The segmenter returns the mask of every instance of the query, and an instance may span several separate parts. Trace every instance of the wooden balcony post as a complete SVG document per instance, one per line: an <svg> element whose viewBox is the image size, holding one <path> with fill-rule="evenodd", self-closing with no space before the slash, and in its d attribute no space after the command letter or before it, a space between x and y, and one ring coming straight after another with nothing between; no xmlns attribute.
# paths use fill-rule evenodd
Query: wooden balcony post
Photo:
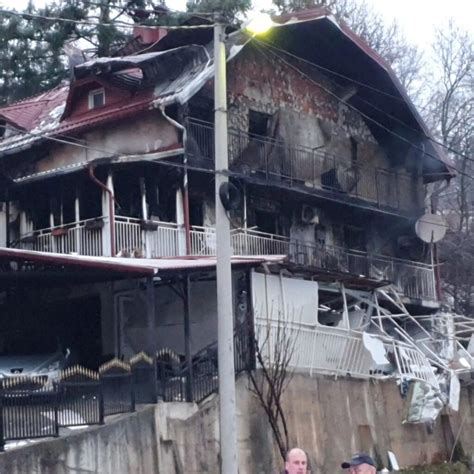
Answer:
<svg viewBox="0 0 474 474"><path fill-rule="evenodd" d="M114 217L114 213L110 211L114 203L109 202L112 199L111 194L104 189L102 193L102 214L106 223L102 229L102 248L103 256L112 256L112 250L115 246L115 242L111 242L114 238L114 233L111 231L112 225L115 226ZM113 196L113 175L109 172L107 178L107 182L106 187L110 190Z"/></svg>
<svg viewBox="0 0 474 474"><path fill-rule="evenodd" d="M76 229L75 232L76 247L75 248L76 252L80 255L82 254L81 231L79 226L80 216L80 207L79 190L76 186L75 193L75 199L74 204Z"/></svg>

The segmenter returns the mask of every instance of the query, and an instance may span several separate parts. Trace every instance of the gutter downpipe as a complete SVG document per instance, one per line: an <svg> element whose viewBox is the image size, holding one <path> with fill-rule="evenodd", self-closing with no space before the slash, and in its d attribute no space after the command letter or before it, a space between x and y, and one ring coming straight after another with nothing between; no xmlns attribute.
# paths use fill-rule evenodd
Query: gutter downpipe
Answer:
<svg viewBox="0 0 474 474"><path fill-rule="evenodd" d="M6 223L5 227L6 227L5 231L6 231L5 235L6 241L6 248L10 248L10 198L8 185L5 190L5 217Z"/></svg>
<svg viewBox="0 0 474 474"><path fill-rule="evenodd" d="M112 257L115 257L116 252L115 251L115 211L114 207L115 199L113 192L103 183L94 175L94 165L90 163L87 167L89 173L89 177L102 189L109 194L109 212L110 224L109 222L110 229L111 247L111 251Z"/></svg>
<svg viewBox="0 0 474 474"><path fill-rule="evenodd" d="M183 162L184 166L183 187L183 207L185 232L186 246L186 254L189 255L191 254L191 233L190 235L191 228L190 224L189 201L188 182L187 159L186 147L187 137L187 132L185 127L181 124L167 115L164 106L160 105L160 110L164 118L170 123L177 128L183 132L182 138L184 151L184 157Z"/></svg>

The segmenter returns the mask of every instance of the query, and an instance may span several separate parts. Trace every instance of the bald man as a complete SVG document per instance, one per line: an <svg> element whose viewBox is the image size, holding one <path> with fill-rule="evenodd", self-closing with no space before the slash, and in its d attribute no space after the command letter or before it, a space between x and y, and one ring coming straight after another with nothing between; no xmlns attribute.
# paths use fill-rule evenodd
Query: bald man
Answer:
<svg viewBox="0 0 474 474"><path fill-rule="evenodd" d="M285 469L286 474L308 474L308 462L306 454L302 449L297 448L293 448L288 452L286 456Z"/></svg>

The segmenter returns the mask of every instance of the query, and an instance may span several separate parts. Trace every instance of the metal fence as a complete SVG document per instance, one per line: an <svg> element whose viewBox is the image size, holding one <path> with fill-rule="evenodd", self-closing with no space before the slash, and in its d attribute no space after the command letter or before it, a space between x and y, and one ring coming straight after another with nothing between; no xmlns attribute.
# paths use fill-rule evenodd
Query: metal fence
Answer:
<svg viewBox="0 0 474 474"><path fill-rule="evenodd" d="M290 145L283 141L267 137L252 135L242 130L228 129L229 157L232 169L237 172L265 180L278 181L287 186L299 185L332 193L362 199L381 207L385 207L412 214L420 210L422 206L421 193L422 186L420 178L400 170L396 171L360 163L328 153L302 146ZM188 137L186 152L188 156L211 167L214 161L214 130L212 124L195 119L188 119L187 126Z"/></svg>
<svg viewBox="0 0 474 474"><path fill-rule="evenodd" d="M3 449L6 440L16 440L54 436L58 436L59 432L57 413L57 391L46 386L44 378L34 377L16 377L2 381L0 401L0 449Z"/></svg>
<svg viewBox="0 0 474 474"><path fill-rule="evenodd" d="M57 381L48 380L48 376L38 377L13 376L0 381L0 452L4 449L6 441L59 436L59 429L65 427L104 424L104 416L135 411L135 403L155 403L160 399L167 401L200 401L218 389L217 343L208 346L195 355L190 367L169 350L161 351L153 358L141 351L127 362L115 358L102 365L97 372L78 366L71 367L60 373ZM236 373L244 372L253 359L251 332L247 323L236 330L234 340Z"/></svg>
<svg viewBox="0 0 474 474"><path fill-rule="evenodd" d="M179 362L177 356L169 351L162 351L157 356L157 365L158 383L160 387L160 393L164 401L192 401L199 402L218 390L217 342L207 346L194 355L190 365L185 361ZM237 374L254 367L254 356L252 332L247 324L243 324L234 331L234 361L235 373Z"/></svg>
<svg viewBox="0 0 474 474"><path fill-rule="evenodd" d="M104 407L102 391L98 373L83 368L79 366L68 369L61 374L60 381L57 386L58 398L57 417L59 426L64 427L97 424L102 424L104 417Z"/></svg>
<svg viewBox="0 0 474 474"><path fill-rule="evenodd" d="M74 253L81 255L99 256L103 255L102 234L102 229L107 223L107 219L104 216L68 223L56 228L48 228L40 229L21 235L20 239L16 246L23 249L46 252L50 252L67 254Z"/></svg>
<svg viewBox="0 0 474 474"><path fill-rule="evenodd" d="M118 359L114 359L100 366L99 370L101 386L104 403L104 414L109 415L135 411L135 394L133 382L133 377L130 364L124 362Z"/></svg>
<svg viewBox="0 0 474 474"><path fill-rule="evenodd" d="M58 436L60 427L65 427L100 424L104 422L105 415L135 411L135 399L143 403L156 403L156 375L154 361L150 365L148 356L139 354L131 360L130 364L114 359L100 367L99 373L79 366L69 368L62 372L54 383L46 377L13 376L2 380L0 384L0 450L4 449L6 441Z"/></svg>
<svg viewBox="0 0 474 474"><path fill-rule="evenodd" d="M377 365L364 344L363 333L358 331L320 325L308 325L279 320L270 320L258 318L256 322L256 335L258 343L267 363L271 364L275 359L275 353L281 345L286 345L290 348L289 355L289 367L300 370L319 373L354 377L359 378L384 378L395 373L403 380L421 381L430 385L435 389L439 388L438 382L432 366L421 350L406 343L374 334L369 335L374 339L378 340L384 347L388 362L386 366Z"/></svg>

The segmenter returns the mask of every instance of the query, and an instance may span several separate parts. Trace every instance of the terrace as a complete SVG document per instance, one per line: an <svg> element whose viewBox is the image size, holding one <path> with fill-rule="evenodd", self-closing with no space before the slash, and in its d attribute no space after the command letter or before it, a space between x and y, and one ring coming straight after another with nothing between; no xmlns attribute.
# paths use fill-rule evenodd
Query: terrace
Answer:
<svg viewBox="0 0 474 474"><path fill-rule="evenodd" d="M315 268L330 272L339 272L394 283L405 297L436 300L436 288L433 267L427 264L328 245L320 246L301 241L293 240L288 237L242 228L232 230L231 238L234 255L285 255L291 263ZM156 221L146 221L146 227L143 220L119 216L115 216L115 246L117 255L127 257L146 257L151 258L186 256L186 232L184 227L175 223ZM110 236L107 216L70 223L60 228L50 228L34 231L22 236L16 247L35 251L96 256L107 255L110 248ZM214 256L216 249L215 229L211 227L193 226L190 231L190 256Z"/></svg>
<svg viewBox="0 0 474 474"><path fill-rule="evenodd" d="M315 149L299 146L289 146L280 140L250 134L241 130L229 129L229 157L231 173L257 183L266 183L281 187L305 191L321 198L379 210L399 215L412 216L420 216L423 208L421 178L399 169L387 169L364 164L363 160L355 162ZM190 161L204 167L214 169L214 132L212 124L194 119L188 119L186 153Z"/></svg>

